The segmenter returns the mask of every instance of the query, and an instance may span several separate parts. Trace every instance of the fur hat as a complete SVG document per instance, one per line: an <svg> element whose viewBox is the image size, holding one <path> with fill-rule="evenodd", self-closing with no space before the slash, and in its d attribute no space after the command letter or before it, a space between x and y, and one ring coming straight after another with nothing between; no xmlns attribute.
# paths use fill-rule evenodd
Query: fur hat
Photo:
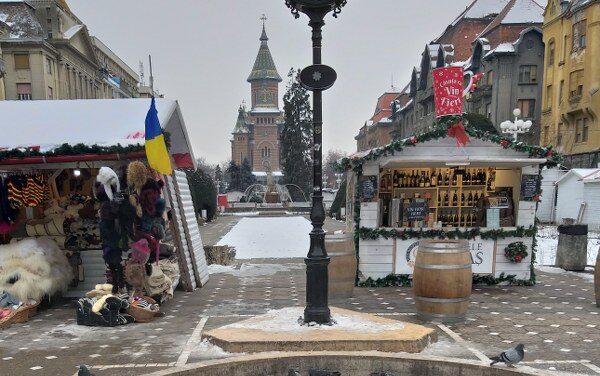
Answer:
<svg viewBox="0 0 600 376"><path fill-rule="evenodd" d="M96 180L104 186L104 190L110 201L114 200L114 194L112 189L114 186L116 192L120 192L120 184L118 176L115 171L108 167L101 167L98 174Z"/></svg>
<svg viewBox="0 0 600 376"><path fill-rule="evenodd" d="M145 264L148 260L150 256L151 251L149 247L148 241L145 239L141 239L131 245L132 255L131 260L137 263Z"/></svg>
<svg viewBox="0 0 600 376"><path fill-rule="evenodd" d="M127 171L127 182L129 187L134 189L138 194L141 192L142 186L146 183L149 178L148 170L142 162L134 161L128 164Z"/></svg>

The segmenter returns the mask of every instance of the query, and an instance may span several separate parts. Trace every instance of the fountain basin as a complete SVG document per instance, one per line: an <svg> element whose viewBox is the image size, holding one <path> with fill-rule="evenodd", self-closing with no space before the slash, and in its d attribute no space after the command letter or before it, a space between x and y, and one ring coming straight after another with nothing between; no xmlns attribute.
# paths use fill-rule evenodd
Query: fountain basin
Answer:
<svg viewBox="0 0 600 376"><path fill-rule="evenodd" d="M453 376L457 375L466 376L505 376L528 375L548 375L550 374L539 370L532 372L508 368L503 366L491 367L478 361L459 360L437 357L406 354L394 354L375 352L283 352L279 353L263 353L225 359L209 361L151 373L147 376L254 376L258 375L281 376L287 376L290 368L296 369L301 375L306 376L310 369L316 369L334 371L339 371L342 376L367 376L384 372L391 376Z"/></svg>

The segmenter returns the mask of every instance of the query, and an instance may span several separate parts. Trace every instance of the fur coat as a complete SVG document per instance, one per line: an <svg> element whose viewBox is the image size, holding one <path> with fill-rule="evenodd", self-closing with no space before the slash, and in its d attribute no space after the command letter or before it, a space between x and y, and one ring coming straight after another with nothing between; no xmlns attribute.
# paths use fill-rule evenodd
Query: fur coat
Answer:
<svg viewBox="0 0 600 376"><path fill-rule="evenodd" d="M60 250L55 242L47 238L38 238L36 239L26 239L22 241L0 246L0 291L5 291L22 300L34 299L39 301L45 296L51 296L58 292L65 292L73 278L72 269L65 254Z"/></svg>

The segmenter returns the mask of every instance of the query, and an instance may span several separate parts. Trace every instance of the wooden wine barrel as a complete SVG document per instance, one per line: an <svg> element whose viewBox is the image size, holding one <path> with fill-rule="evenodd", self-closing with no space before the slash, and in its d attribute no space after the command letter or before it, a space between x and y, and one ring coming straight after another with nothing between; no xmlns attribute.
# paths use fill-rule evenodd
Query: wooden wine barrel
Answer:
<svg viewBox="0 0 600 376"><path fill-rule="evenodd" d="M353 234L351 233L340 234L326 235L325 241L327 253L331 260L328 268L329 286L328 291L329 297L333 299L338 298L347 298L352 296L356 278L357 262Z"/></svg>
<svg viewBox="0 0 600 376"><path fill-rule="evenodd" d="M472 288L472 270L471 257L468 246L468 240L420 240L413 275L413 289L417 314L419 318L426 321L449 322L456 322L464 320L466 311L468 307Z"/></svg>
<svg viewBox="0 0 600 376"><path fill-rule="evenodd" d="M597 307L600 307L600 249L599 251L596 259L595 270L595 293L596 303Z"/></svg>

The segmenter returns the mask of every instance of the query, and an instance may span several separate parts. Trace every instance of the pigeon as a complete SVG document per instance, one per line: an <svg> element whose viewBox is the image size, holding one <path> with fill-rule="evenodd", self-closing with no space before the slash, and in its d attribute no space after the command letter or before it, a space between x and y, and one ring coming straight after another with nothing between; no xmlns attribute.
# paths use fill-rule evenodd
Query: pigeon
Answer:
<svg viewBox="0 0 600 376"><path fill-rule="evenodd" d="M515 347L510 349L503 352L497 356L491 358L492 362L491 362L490 366L500 362L504 362L508 366L514 369L516 364L523 360L524 356L524 344L519 344Z"/></svg>
<svg viewBox="0 0 600 376"><path fill-rule="evenodd" d="M296 370L292 368L290 368L288 372L288 376L301 376L301 374Z"/></svg>
<svg viewBox="0 0 600 376"><path fill-rule="evenodd" d="M94 376L85 365L80 365L79 367L78 376Z"/></svg>

